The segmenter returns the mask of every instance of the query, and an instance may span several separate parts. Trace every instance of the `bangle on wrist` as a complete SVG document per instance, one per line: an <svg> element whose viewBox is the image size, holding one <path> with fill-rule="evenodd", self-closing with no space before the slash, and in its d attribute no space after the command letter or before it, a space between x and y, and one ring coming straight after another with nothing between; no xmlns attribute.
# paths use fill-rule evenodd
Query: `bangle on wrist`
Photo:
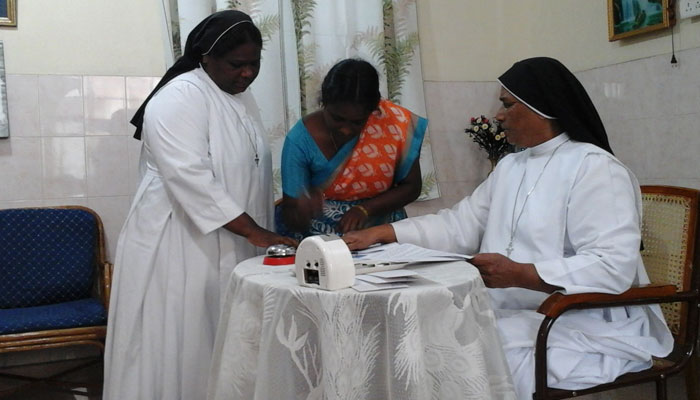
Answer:
<svg viewBox="0 0 700 400"><path fill-rule="evenodd" d="M367 209L363 206L359 204L354 206L354 207L358 209L367 217L369 217L369 213Z"/></svg>

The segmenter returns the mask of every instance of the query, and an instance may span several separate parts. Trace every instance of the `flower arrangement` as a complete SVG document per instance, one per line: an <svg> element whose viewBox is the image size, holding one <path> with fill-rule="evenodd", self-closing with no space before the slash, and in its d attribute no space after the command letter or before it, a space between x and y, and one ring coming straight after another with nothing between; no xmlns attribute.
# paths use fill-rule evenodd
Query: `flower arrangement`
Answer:
<svg viewBox="0 0 700 400"><path fill-rule="evenodd" d="M514 147L505 139L505 135L499 123L495 120L491 120L482 115L479 117L472 117L470 120L470 126L465 131L479 146L487 152L487 156L491 163L493 168L500 159L505 155L514 151Z"/></svg>

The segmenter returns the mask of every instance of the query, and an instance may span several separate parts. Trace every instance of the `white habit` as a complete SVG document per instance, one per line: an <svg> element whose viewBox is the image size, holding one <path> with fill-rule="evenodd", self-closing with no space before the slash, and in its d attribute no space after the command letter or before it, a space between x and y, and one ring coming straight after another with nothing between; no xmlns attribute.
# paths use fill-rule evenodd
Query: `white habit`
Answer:
<svg viewBox="0 0 700 400"><path fill-rule="evenodd" d="M619 293L636 284L649 283L640 254L641 195L637 180L629 170L610 154L591 144L576 142L562 134L545 143L505 157L489 177L475 191L452 208L430 215L407 219L393 224L398 241L417 244L425 247L466 254L483 253L506 253L514 224L512 260L524 263L533 263L544 282L562 287L564 293L600 292ZM657 305L568 312L555 323L550 333L548 351L549 382L553 387L579 389L614 380L620 374L647 368L651 363L651 356L665 356L672 349L672 338ZM521 288L490 289L502 340L519 398L530 398L534 390L534 346L538 329L543 316L535 311L548 294Z"/></svg>
<svg viewBox="0 0 700 400"><path fill-rule="evenodd" d="M206 386L220 306L220 296L236 263L258 254L258 250L245 239L221 227L246 211L260 226L270 229L272 224L271 156L260 127L258 110L249 93L233 95L221 91L200 67L175 78L160 90L148 104L145 115L141 161L142 179L118 241L109 317L105 359L105 379L104 400L193 400L205 398ZM258 166L255 161L256 152L260 159Z"/></svg>

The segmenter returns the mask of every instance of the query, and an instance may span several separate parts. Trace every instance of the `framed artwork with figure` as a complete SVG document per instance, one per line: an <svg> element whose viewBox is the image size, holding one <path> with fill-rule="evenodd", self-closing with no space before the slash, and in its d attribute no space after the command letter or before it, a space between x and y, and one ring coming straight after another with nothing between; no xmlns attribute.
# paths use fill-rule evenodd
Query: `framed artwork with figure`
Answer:
<svg viewBox="0 0 700 400"><path fill-rule="evenodd" d="M607 0L608 6L608 21L609 41L613 41L649 32L667 28L673 26L675 22L674 0Z"/></svg>
<svg viewBox="0 0 700 400"><path fill-rule="evenodd" d="M17 26L16 11L16 0L0 0L0 26L10 26L14 27Z"/></svg>
<svg viewBox="0 0 700 400"><path fill-rule="evenodd" d="M6 81L4 57L4 45L2 41L0 41L0 139L9 137L9 120L7 96L6 87Z"/></svg>

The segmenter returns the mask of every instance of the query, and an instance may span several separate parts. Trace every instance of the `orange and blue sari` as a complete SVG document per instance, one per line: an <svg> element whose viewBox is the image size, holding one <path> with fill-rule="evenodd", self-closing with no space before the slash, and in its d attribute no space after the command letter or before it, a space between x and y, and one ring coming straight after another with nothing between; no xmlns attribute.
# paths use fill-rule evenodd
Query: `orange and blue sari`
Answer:
<svg viewBox="0 0 700 400"><path fill-rule="evenodd" d="M291 236L303 237L318 234L337 234L336 225L350 208L388 190L407 176L415 160L419 157L423 140L427 127L427 120L414 114L405 108L383 99L379 104L378 110L372 113L360 135L345 143L330 160L325 157L300 119L287 135L282 152L282 190L287 197L297 198L313 188L322 190L325 196L322 215L312 220L308 232L294 235L289 233L281 221L281 210L276 210L276 226L279 233ZM406 217L404 208L383 215L371 217L366 227L397 221Z"/></svg>

